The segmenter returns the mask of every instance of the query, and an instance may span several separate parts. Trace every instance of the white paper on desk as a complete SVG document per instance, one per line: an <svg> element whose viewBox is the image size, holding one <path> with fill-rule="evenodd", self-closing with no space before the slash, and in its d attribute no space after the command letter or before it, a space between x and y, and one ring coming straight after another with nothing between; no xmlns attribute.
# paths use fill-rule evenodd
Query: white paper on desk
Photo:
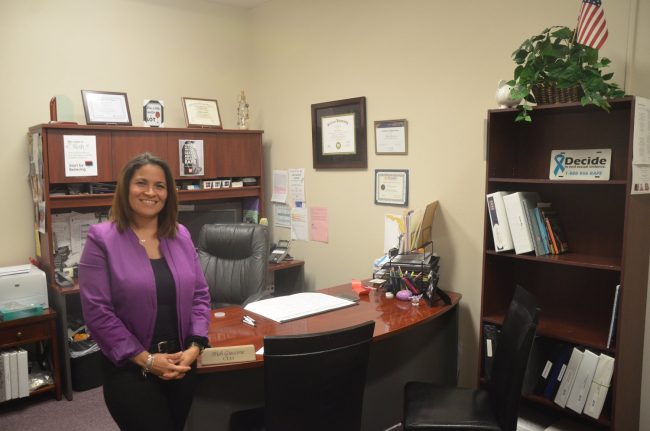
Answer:
<svg viewBox="0 0 650 431"><path fill-rule="evenodd" d="M96 136L92 135L64 135L63 138L65 167L65 177L94 176L98 175L97 165Z"/></svg>
<svg viewBox="0 0 650 431"><path fill-rule="evenodd" d="M305 198L305 181L304 168L288 169L289 203L294 206L296 202L304 203L306 199Z"/></svg>
<svg viewBox="0 0 650 431"><path fill-rule="evenodd" d="M273 220L276 227L280 227L289 228L291 227L291 209L289 205L277 203L273 203L274 216Z"/></svg>
<svg viewBox="0 0 650 431"><path fill-rule="evenodd" d="M650 164L650 99L639 97L635 97L635 112L633 138L633 163L644 164Z"/></svg>
<svg viewBox="0 0 650 431"><path fill-rule="evenodd" d="M308 230L309 226L308 221L308 212L307 208L291 208L291 240L298 240L309 241L308 233L309 234Z"/></svg>
<svg viewBox="0 0 650 431"><path fill-rule="evenodd" d="M334 296L316 292L305 292L301 293L262 300L250 303L244 309L280 323L328 311L355 305L355 302L349 300Z"/></svg>
<svg viewBox="0 0 650 431"><path fill-rule="evenodd" d="M274 170L273 173L272 195L271 200L272 202L285 203L287 202L288 184L288 174L286 170Z"/></svg>

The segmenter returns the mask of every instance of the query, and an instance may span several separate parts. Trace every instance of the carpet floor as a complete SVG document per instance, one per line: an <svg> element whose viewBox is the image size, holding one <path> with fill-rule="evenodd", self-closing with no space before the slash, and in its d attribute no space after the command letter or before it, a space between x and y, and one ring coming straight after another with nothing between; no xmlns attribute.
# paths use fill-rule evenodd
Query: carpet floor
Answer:
<svg viewBox="0 0 650 431"><path fill-rule="evenodd" d="M108 431L120 431L112 419L104 403L102 387L81 392L74 392L72 401L67 401L64 396L61 401L56 401L52 393L47 393L37 396L9 401L0 404L0 431L74 431L79 430Z"/></svg>

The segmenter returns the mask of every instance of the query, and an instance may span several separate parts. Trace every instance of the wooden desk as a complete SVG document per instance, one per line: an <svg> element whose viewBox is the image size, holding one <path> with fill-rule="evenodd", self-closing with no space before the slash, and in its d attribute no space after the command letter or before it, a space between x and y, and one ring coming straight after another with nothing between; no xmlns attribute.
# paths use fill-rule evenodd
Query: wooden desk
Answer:
<svg viewBox="0 0 650 431"><path fill-rule="evenodd" d="M338 329L371 320L376 322L371 349L364 402L363 430L375 431L387 429L401 420L403 399L402 394L404 384L412 379L450 384L456 384L458 352L458 303L462 295L450 293L452 304L447 306L440 302L430 309L422 300L418 307L395 299L388 300L378 292L372 292L367 296L362 296L358 305L280 324L252 313L258 323L255 328L240 322L245 310L239 307L230 307L218 310L225 312L225 317L212 319L209 334L210 345L217 346L253 344L256 350L262 347L264 335L282 335L312 333ZM263 356L258 356L255 362L215 366L198 366L199 383L187 426L188 430L227 429L230 414L235 411L263 405ZM351 292L350 284L346 284L319 291L334 294Z"/></svg>

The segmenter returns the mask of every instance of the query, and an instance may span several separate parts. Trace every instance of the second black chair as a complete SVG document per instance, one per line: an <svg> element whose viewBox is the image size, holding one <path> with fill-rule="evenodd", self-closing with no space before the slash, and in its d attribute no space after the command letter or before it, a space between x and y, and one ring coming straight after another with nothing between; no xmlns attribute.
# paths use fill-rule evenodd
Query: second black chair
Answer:
<svg viewBox="0 0 650 431"><path fill-rule="evenodd" d="M238 412L231 417L231 431L267 430L272 431L357 431L361 428L362 407L370 345L374 330L374 320L359 325L334 331L294 336L268 336L264 338L264 363L265 407Z"/></svg>
<svg viewBox="0 0 650 431"><path fill-rule="evenodd" d="M487 388L476 390L453 387L442 387L429 383L411 382L405 387L403 431L428 430L471 430L516 431L518 409L525 372L537 326L539 313L534 296L521 287L517 287L504 320L493 361L492 376Z"/></svg>

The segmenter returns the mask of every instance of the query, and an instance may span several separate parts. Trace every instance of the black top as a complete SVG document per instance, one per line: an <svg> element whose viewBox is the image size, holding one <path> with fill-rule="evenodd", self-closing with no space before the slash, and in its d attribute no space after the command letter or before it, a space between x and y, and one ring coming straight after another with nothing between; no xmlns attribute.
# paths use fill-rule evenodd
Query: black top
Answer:
<svg viewBox="0 0 650 431"><path fill-rule="evenodd" d="M177 327L178 323L176 301L176 288L173 276L164 258L158 259L150 259L154 273L157 295L157 313L152 342L152 347L161 341L167 341L178 347L167 353L174 353L182 348L188 348L194 342L205 348L209 345L206 337L191 335L185 341L185 346L180 346Z"/></svg>
<svg viewBox="0 0 650 431"><path fill-rule="evenodd" d="M156 344L160 341L173 341L178 346L177 310L176 305L176 286L171 272L164 258L158 259L150 259L155 277L157 296L157 310L156 321L152 341L152 345Z"/></svg>

